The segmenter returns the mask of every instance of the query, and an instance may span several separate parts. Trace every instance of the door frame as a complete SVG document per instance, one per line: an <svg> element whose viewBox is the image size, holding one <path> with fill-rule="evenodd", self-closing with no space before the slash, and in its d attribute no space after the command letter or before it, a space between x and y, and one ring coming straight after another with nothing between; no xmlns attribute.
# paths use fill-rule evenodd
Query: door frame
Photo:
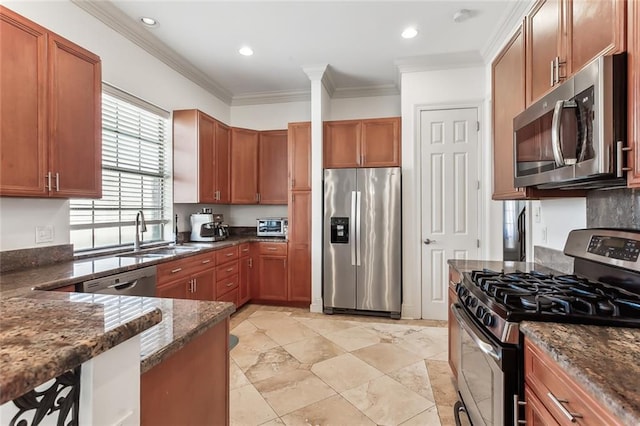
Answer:
<svg viewBox="0 0 640 426"><path fill-rule="evenodd" d="M403 249L418 253L413 257L416 261L413 265L404 263L403 318L419 318L430 319L422 310L422 249L421 232L415 232L415 228L421 230L422 204L422 174L421 123L420 116L423 111L428 111L476 108L480 129L478 133L477 179L480 183L478 198L478 237L480 241L479 255L481 259L489 259L490 247L488 236L490 228L487 211L492 189L492 175L491 170L492 146L487 146L487 141L491 141L490 127L484 123L491 123L490 117L485 116L485 111L490 111L491 107L485 107L484 103L489 101L480 99L451 103L418 104L414 106L413 152L412 167L414 172L411 180L413 188L403 193L403 196L412 195L415 201L416 214L410 223L403 222ZM402 256L410 261L411 256Z"/></svg>

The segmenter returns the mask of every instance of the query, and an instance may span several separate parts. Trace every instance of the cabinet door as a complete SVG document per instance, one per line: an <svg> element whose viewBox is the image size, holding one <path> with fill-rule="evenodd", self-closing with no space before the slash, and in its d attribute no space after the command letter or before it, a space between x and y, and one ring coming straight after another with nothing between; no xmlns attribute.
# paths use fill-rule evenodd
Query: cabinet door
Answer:
<svg viewBox="0 0 640 426"><path fill-rule="evenodd" d="M311 260L310 245L289 242L288 257L289 255L288 286L288 301L304 302L311 303Z"/></svg>
<svg viewBox="0 0 640 426"><path fill-rule="evenodd" d="M231 174L230 165L231 137L231 129L227 126L217 121L215 123L215 137L214 135L215 147L214 176L216 196L214 202L219 203L226 204L230 203L231 199L230 178Z"/></svg>
<svg viewBox="0 0 640 426"><path fill-rule="evenodd" d="M386 118L380 119L362 120L362 145L361 150L363 167L393 167L401 165L400 156L400 118Z"/></svg>
<svg viewBox="0 0 640 426"><path fill-rule="evenodd" d="M0 7L0 111L0 195L46 196L47 192L45 176L48 170L47 149L47 113L46 109L47 65L47 39L46 30L7 9Z"/></svg>
<svg viewBox="0 0 640 426"><path fill-rule="evenodd" d="M258 200L258 188L257 184L258 178L258 132L246 129L232 128L231 131L231 204L257 204Z"/></svg>
<svg viewBox="0 0 640 426"><path fill-rule="evenodd" d="M282 301L286 301L288 296L287 287L287 262L286 257L264 255L260 255L259 260L259 276L260 278L258 299Z"/></svg>
<svg viewBox="0 0 640 426"><path fill-rule="evenodd" d="M251 297L250 288L250 274L253 263L252 257L248 256L241 258L239 262L239 276L238 299L238 307L242 306L249 301Z"/></svg>
<svg viewBox="0 0 640 426"><path fill-rule="evenodd" d="M539 400L529 387L525 385L525 416L526 424L532 426L555 426L559 424L545 407L543 403Z"/></svg>
<svg viewBox="0 0 640 426"><path fill-rule="evenodd" d="M628 2L628 37L627 41L628 45L628 80L629 84L628 93L628 148L630 148L628 156L628 165L631 169L628 173L628 187L640 187L640 2L634 1Z"/></svg>
<svg viewBox="0 0 640 426"><path fill-rule="evenodd" d="M191 280L187 278L174 281L157 287L156 292L156 297L162 298L185 299L189 298L191 285Z"/></svg>
<svg viewBox="0 0 640 426"><path fill-rule="evenodd" d="M524 36L521 26L492 64L493 134L493 163L494 179L493 200L525 198L524 190L514 188L514 177L513 118L525 108L525 72L524 68L525 60L524 56L525 52Z"/></svg>
<svg viewBox="0 0 640 426"><path fill-rule="evenodd" d="M451 309L448 309L448 362L456 382L458 377L458 373L460 356L460 332L459 325ZM457 296L454 290L450 286L448 293L449 300L448 305L450 306L457 301Z"/></svg>
<svg viewBox="0 0 640 426"><path fill-rule="evenodd" d="M258 180L259 186L259 204L278 204L283 205L287 203L287 130L280 131L268 131L260 132L259 141L259 176Z"/></svg>
<svg viewBox="0 0 640 426"><path fill-rule="evenodd" d="M570 73L575 73L592 60L600 55L621 52L625 50L625 2L621 0L567 0L568 4L567 11L568 68ZM634 3L638 0L633 0L626 4Z"/></svg>
<svg viewBox="0 0 640 426"><path fill-rule="evenodd" d="M50 195L58 197L101 198L102 194L101 83L101 63L99 57L51 32L48 47L50 91L48 110L50 121L49 159L50 169L54 176L53 183L54 188Z"/></svg>
<svg viewBox="0 0 640 426"><path fill-rule="evenodd" d="M564 61L564 51L562 44L564 37L562 37L562 0L539 0L526 18L527 54L527 105L536 100L551 89L552 85L551 67L554 59L558 56ZM566 67L561 65L561 76L566 76Z"/></svg>
<svg viewBox="0 0 640 426"><path fill-rule="evenodd" d="M199 112L198 115L198 153L192 152L191 154L198 157L199 202L203 202L212 203L216 201L215 195L216 187L215 159L214 136L215 121L211 117Z"/></svg>
<svg viewBox="0 0 640 426"><path fill-rule="evenodd" d="M311 190L311 122L304 122L302 123L289 123L288 130L288 141L289 179L289 188L292 190Z"/></svg>
<svg viewBox="0 0 640 426"><path fill-rule="evenodd" d="M193 275L192 278L193 281L192 292L189 296L191 299L211 301L216 300L215 285L216 287L216 277L214 269L209 269Z"/></svg>
<svg viewBox="0 0 640 426"><path fill-rule="evenodd" d="M303 243L310 243L311 237L311 233L310 229L311 225L311 191L297 191L291 192L291 196L288 208L288 238L290 242Z"/></svg>
<svg viewBox="0 0 640 426"><path fill-rule="evenodd" d="M355 120L353 121L341 121L325 122L323 136L324 168L348 168L359 167L361 163L361 120Z"/></svg>

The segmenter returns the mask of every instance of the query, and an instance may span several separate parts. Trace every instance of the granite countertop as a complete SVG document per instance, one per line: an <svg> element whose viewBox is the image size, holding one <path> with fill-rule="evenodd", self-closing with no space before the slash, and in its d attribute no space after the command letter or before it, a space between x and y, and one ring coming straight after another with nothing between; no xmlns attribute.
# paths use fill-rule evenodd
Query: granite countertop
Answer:
<svg viewBox="0 0 640 426"><path fill-rule="evenodd" d="M87 302L84 294L69 294L34 291L24 297L0 298L0 404L13 399L104 352L130 338L159 323L162 318L161 310L152 305L147 306L141 305L139 309L123 311L115 318L108 315L119 306L118 296L103 297L101 302L93 301Z"/></svg>
<svg viewBox="0 0 640 426"><path fill-rule="evenodd" d="M625 424L640 424L640 329L537 322L522 322L519 329L535 344L559 364L561 368L579 384L588 393Z"/></svg>
<svg viewBox="0 0 640 426"><path fill-rule="evenodd" d="M504 271L505 273L509 273L518 271L525 272L529 272L534 270L542 273L563 274L560 272L536 263L523 262L503 261L470 260L463 260L451 259L447 263L450 265L461 273L469 272L476 270L489 269L495 271Z"/></svg>

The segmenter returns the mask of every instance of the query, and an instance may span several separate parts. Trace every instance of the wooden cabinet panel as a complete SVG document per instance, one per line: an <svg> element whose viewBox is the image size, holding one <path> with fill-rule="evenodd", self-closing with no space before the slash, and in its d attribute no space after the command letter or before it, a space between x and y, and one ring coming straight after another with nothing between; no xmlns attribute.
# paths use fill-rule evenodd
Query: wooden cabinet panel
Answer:
<svg viewBox="0 0 640 426"><path fill-rule="evenodd" d="M190 342L183 348L143 374L140 379L140 424L147 425L229 425L229 322L228 317Z"/></svg>
<svg viewBox="0 0 640 426"><path fill-rule="evenodd" d="M539 0L526 18L527 52L527 106L550 90L553 85L551 81L551 69L552 61L558 56L564 61L563 37L562 0ZM566 76L566 67L562 66L560 71L562 77Z"/></svg>
<svg viewBox="0 0 640 426"><path fill-rule="evenodd" d="M267 300L286 301L288 293L287 288L287 258L282 256L263 255L259 255L259 276L260 278L258 299Z"/></svg>
<svg viewBox="0 0 640 426"><path fill-rule="evenodd" d="M190 299L211 301L216 300L216 274L213 269L209 269L192 275L193 284L189 296Z"/></svg>
<svg viewBox="0 0 640 426"><path fill-rule="evenodd" d="M237 260L235 261L229 262L223 265L218 266L216 269L216 276L218 280L229 277L230 276L237 275L239 270L239 265Z"/></svg>
<svg viewBox="0 0 640 426"><path fill-rule="evenodd" d="M233 303L237 307L241 306L239 304L238 293L238 289L234 289L218 297L218 301L228 302Z"/></svg>
<svg viewBox="0 0 640 426"><path fill-rule="evenodd" d="M567 0L567 12L568 67L570 74L577 72L593 59L601 55L621 52L625 50L625 5L637 2L635 0L628 2L621 0Z"/></svg>
<svg viewBox="0 0 640 426"><path fill-rule="evenodd" d="M277 130L275 131L263 131L259 133L259 175L258 179L259 187L259 204L287 204L287 130Z"/></svg>
<svg viewBox="0 0 640 426"><path fill-rule="evenodd" d="M215 153L214 168L214 173L216 185L215 203L229 204L231 200L231 187L230 183L231 175L230 159L231 147L231 128L217 121L216 120L214 130Z"/></svg>
<svg viewBox="0 0 640 426"><path fill-rule="evenodd" d="M238 301L237 306L239 307L243 305L248 302L251 298L251 272L253 264L253 258L247 255L248 256L241 256L239 262L238 285Z"/></svg>
<svg viewBox="0 0 640 426"><path fill-rule="evenodd" d="M239 246L232 246L226 248L215 251L216 260L216 264L220 265L229 262L238 258L239 250L238 252Z"/></svg>
<svg viewBox="0 0 640 426"><path fill-rule="evenodd" d="M76 286L74 285L67 285L69 286L60 287L52 290L52 291L65 292L76 292Z"/></svg>
<svg viewBox="0 0 640 426"><path fill-rule="evenodd" d="M582 387L564 372L562 368L553 361L549 356L544 353L529 340L525 338L524 349L525 383L557 422L568 425L572 423L564 412L557 406L561 404L570 413L574 414L575 419L579 424L590 425L616 425L622 423L604 409L593 397L585 392ZM558 399L557 404L552 398Z"/></svg>
<svg viewBox="0 0 640 426"><path fill-rule="evenodd" d="M290 301L311 303L311 253L309 244L302 244L289 242L288 255L289 262L288 279L288 300Z"/></svg>
<svg viewBox="0 0 640 426"><path fill-rule="evenodd" d="M525 385L525 416L526 424L532 426L555 426L559 424L553 417L543 404L535 395L528 386Z"/></svg>
<svg viewBox="0 0 640 426"><path fill-rule="evenodd" d="M289 190L311 190L311 122L302 122L300 123L289 123L288 128L288 150L289 172Z"/></svg>
<svg viewBox="0 0 640 426"><path fill-rule="evenodd" d="M189 299L189 291L191 283L191 280L187 278L182 278L175 281L169 282L162 285L158 285L156 292L156 297L162 298L185 299Z"/></svg>
<svg viewBox="0 0 640 426"><path fill-rule="evenodd" d="M227 293L233 290L237 290L239 283L239 279L238 274L237 274L221 279L217 280L216 286L217 300L223 300L222 297ZM237 300L233 303L237 304Z"/></svg>
<svg viewBox="0 0 640 426"><path fill-rule="evenodd" d="M45 176L48 170L47 149L48 134L47 109L47 30L0 6L0 84L0 155L0 195L47 196Z"/></svg>
<svg viewBox="0 0 640 426"><path fill-rule="evenodd" d="M158 288L165 283L172 282L180 278L188 277L190 275L190 271L183 259L179 259L173 261L165 262L157 265L157 282Z"/></svg>
<svg viewBox="0 0 640 426"><path fill-rule="evenodd" d="M286 256L287 252L287 244L284 242L272 242L274 243L266 242L261 242L259 245L259 253L272 256L276 255L279 256Z"/></svg>
<svg viewBox="0 0 640 426"><path fill-rule="evenodd" d="M323 137L324 141L323 148L323 160L325 168L351 168L360 166L361 150L361 127L362 125L360 120L353 120L349 121L333 121L324 123Z"/></svg>
<svg viewBox="0 0 640 426"><path fill-rule="evenodd" d="M1 77L2 107L0 150L1 154L0 195L43 196L55 197L100 198L102 194L101 162L101 62L98 56L6 9L0 9L2 37Z"/></svg>
<svg viewBox="0 0 640 426"><path fill-rule="evenodd" d="M249 243L243 243L238 246L239 255L242 259L242 257L250 256L251 252L251 244Z"/></svg>
<svg viewBox="0 0 640 426"><path fill-rule="evenodd" d="M288 207L288 238L290 242L301 243L311 243L311 191L296 191L291 193L291 196Z"/></svg>
<svg viewBox="0 0 640 426"><path fill-rule="evenodd" d="M215 129L215 120L212 118L198 111L197 116L197 146L196 151L191 153L197 158L198 166L192 173L195 172L198 189L198 202L214 203L216 200L216 193L215 170L214 165L216 156L215 153ZM183 141L174 141L174 145Z"/></svg>
<svg viewBox="0 0 640 426"><path fill-rule="evenodd" d="M627 175L628 177L628 186L636 188L640 187L640 2L636 1L628 1L628 8L627 42L628 48L627 56L628 62L628 143L627 147L629 150L627 159L630 170Z"/></svg>
<svg viewBox="0 0 640 426"><path fill-rule="evenodd" d="M400 135L400 117L391 118L364 120L362 123L362 167L391 167L400 165L401 142Z"/></svg>
<svg viewBox="0 0 640 426"><path fill-rule="evenodd" d="M258 200L258 156L259 132L253 130L236 128L231 128L231 202L234 204L256 204Z"/></svg>
<svg viewBox="0 0 640 426"><path fill-rule="evenodd" d="M513 140L513 118L525 108L525 43L524 35L521 26L505 47L498 55L492 64L493 150L493 165L494 179L493 200L525 198L526 194L522 189L514 187L514 178L513 157L514 153Z"/></svg>

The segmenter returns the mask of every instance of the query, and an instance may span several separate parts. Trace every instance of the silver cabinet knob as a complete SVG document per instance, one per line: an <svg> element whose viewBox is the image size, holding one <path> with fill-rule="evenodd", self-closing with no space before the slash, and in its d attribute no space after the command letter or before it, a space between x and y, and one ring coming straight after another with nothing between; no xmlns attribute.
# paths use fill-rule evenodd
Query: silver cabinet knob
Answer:
<svg viewBox="0 0 640 426"><path fill-rule="evenodd" d="M430 243L434 243L437 241L429 239L428 238L424 240L424 244L427 245L432 244Z"/></svg>

